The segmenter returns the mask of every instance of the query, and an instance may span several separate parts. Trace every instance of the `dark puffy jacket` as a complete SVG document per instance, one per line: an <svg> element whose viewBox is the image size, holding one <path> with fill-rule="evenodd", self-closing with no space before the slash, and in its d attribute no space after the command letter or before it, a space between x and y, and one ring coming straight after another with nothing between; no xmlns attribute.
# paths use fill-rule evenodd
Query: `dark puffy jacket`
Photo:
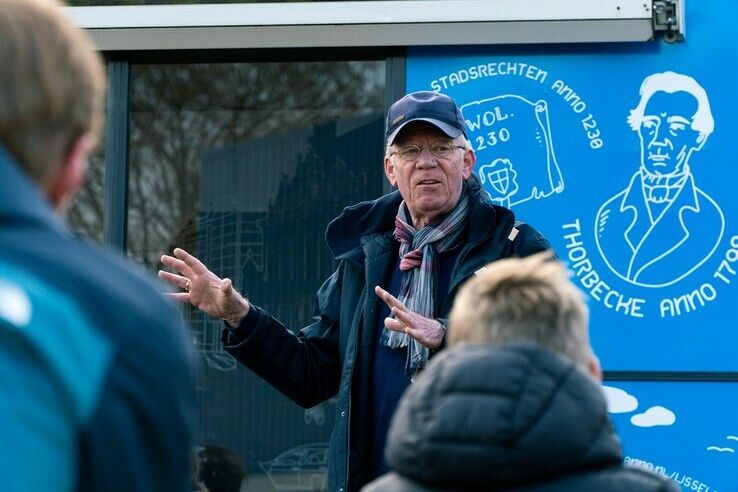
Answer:
<svg viewBox="0 0 738 492"><path fill-rule="evenodd" d="M394 472L381 477L365 488L364 492L405 492L473 490L519 492L624 492L679 491L678 486L665 478L642 470L623 466L620 442L614 432L601 389L589 376L575 367L573 363L531 344L512 344L500 346L460 346L446 351L434 359L418 380L405 394L392 421L385 455Z"/></svg>
<svg viewBox="0 0 738 492"><path fill-rule="evenodd" d="M329 225L326 234L328 245L339 264L337 269L318 291L315 322L294 335L265 311L255 306L236 330L224 330L222 339L226 350L242 363L301 406L311 407L337 394L336 422L329 449L328 489L335 492L354 491L369 481L368 453L370 446L368 404L370 379L380 300L373 291L373 286L382 285L397 261L397 242L393 239L394 221L402 198L397 191L374 200L349 207ZM470 198L469 222L466 239L452 273L449 292L440 315L444 318L450 309L458 287L477 270L494 260L513 255L524 256L550 248L548 243L534 228L521 224L513 242L508 239L516 220L510 210L493 205L475 177L467 181L466 191Z"/></svg>

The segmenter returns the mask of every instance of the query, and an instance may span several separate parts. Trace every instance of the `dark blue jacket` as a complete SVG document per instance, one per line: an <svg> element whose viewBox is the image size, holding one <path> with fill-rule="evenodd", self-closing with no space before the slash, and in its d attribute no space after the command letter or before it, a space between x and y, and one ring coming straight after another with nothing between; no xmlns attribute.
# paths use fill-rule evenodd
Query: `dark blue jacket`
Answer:
<svg viewBox="0 0 738 492"><path fill-rule="evenodd" d="M339 267L318 291L315 322L294 335L262 309L252 305L253 311L236 330L224 330L223 341L226 350L261 377L299 405L309 408L337 394L337 418L330 445L328 482L330 490L340 492L357 490L369 480L370 418L368 413L373 353L380 301L372 289L376 285L383 285L397 260L398 244L393 238L394 222L402 198L397 191L374 200L349 207L328 226L325 237ZM530 226L521 225L513 243L508 238L515 224L514 214L509 210L492 204L474 176L466 182L471 204L465 240L451 277L449 292L441 311L442 317L447 315L459 286L476 271L491 261L514 254L524 256L549 248L547 241Z"/></svg>
<svg viewBox="0 0 738 492"><path fill-rule="evenodd" d="M184 328L174 307L163 298L155 284L117 255L109 254L76 239L54 215L45 198L5 151L0 147L0 423L0 473L3 491L188 491L193 417L192 361Z"/></svg>
<svg viewBox="0 0 738 492"><path fill-rule="evenodd" d="M373 482L361 492L429 492L452 491L543 492L678 492L679 487L666 478L641 469L624 467L620 443L614 431L603 394L598 384L570 361L532 344L518 343L506 345L459 346L448 350L432 361L418 380L404 395L393 418L385 454L388 462L394 471Z"/></svg>

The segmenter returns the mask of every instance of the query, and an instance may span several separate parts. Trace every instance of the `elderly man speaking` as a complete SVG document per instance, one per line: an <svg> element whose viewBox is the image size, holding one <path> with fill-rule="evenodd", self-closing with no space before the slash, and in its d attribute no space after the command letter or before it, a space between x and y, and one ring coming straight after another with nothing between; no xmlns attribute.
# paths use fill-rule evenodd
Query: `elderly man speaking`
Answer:
<svg viewBox="0 0 738 492"><path fill-rule="evenodd" d="M337 395L337 418L330 445L328 482L330 491L353 491L388 469L382 457L389 421L403 392L432 355L444 347L447 315L459 286L485 264L503 257L524 256L550 248L546 240L530 226L516 223L512 211L492 204L473 172L476 156L466 140L464 119L455 101L442 94L423 91L406 95L391 106L386 119L387 152L383 163L386 175L396 192L349 207L328 225L326 239L339 267L317 292L317 318L295 335L269 314L240 295L228 279L220 279L193 256L178 248L172 256L162 256L162 263L180 273L159 272L161 277L186 291L173 296L227 322L222 338L226 351L298 404L308 408Z"/></svg>

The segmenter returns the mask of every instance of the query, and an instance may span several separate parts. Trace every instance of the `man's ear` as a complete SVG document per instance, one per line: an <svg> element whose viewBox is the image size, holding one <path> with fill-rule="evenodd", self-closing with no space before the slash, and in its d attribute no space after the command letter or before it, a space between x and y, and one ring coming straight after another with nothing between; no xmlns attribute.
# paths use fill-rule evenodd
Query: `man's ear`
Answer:
<svg viewBox="0 0 738 492"><path fill-rule="evenodd" d="M466 149L463 160L463 175L464 179L468 179L471 174L472 174L476 160L475 152L471 149Z"/></svg>
<svg viewBox="0 0 738 492"><path fill-rule="evenodd" d="M91 135L87 134L78 138L71 146L58 167L56 173L52 178L46 187L46 193L50 203L57 212L64 213L69 203L84 182L87 168L88 157L95 145L95 140Z"/></svg>
<svg viewBox="0 0 738 492"><path fill-rule="evenodd" d="M386 176L392 187L397 187L397 182L396 169L389 156L385 156L384 161L384 168Z"/></svg>
<svg viewBox="0 0 738 492"><path fill-rule="evenodd" d="M592 353L587 368L589 373L596 381L601 382L603 377L602 375L602 371L599 359L594 353Z"/></svg>
<svg viewBox="0 0 738 492"><path fill-rule="evenodd" d="M694 149L697 151L701 150L701 149L704 145L709 135L708 134L700 133L697 138L696 141L697 145Z"/></svg>

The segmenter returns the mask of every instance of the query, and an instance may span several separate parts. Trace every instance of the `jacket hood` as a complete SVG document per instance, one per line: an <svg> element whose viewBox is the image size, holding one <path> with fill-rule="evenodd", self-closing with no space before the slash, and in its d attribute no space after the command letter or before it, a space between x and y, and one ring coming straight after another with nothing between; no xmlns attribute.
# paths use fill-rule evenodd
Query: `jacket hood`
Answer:
<svg viewBox="0 0 738 492"><path fill-rule="evenodd" d="M374 200L362 202L345 208L342 214L329 223L326 232L326 241L335 259L353 259L357 260L363 256L362 237L376 234L393 233L395 218L402 200L399 191L395 191ZM496 220L509 222L511 227L514 222L514 215L510 210L494 205L486 191L484 191L476 175L472 173L465 183L464 193L468 195L472 205L470 211L472 229L468 241L475 243L481 240L495 229L493 226Z"/></svg>
<svg viewBox="0 0 738 492"><path fill-rule="evenodd" d="M405 394L391 424L386 451L387 462L399 474L419 483L449 489L494 489L522 485L577 471L617 464L622 461L620 443L614 432L601 389L594 381L571 362L531 344L512 344L501 346L459 346L438 355Z"/></svg>

